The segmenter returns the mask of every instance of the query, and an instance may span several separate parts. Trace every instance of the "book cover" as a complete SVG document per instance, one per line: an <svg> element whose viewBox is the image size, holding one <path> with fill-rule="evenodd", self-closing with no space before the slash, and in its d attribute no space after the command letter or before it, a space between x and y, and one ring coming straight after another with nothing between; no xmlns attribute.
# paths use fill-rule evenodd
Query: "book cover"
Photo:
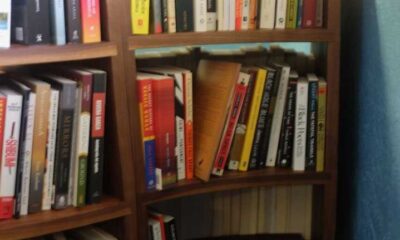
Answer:
<svg viewBox="0 0 400 240"><path fill-rule="evenodd" d="M3 0L0 4L0 48L8 48L10 47L11 35L11 0Z"/></svg>
<svg viewBox="0 0 400 240"><path fill-rule="evenodd" d="M162 25L163 31L164 33L168 33L169 32L168 23L168 7L167 0L160 0L161 2L161 9Z"/></svg>
<svg viewBox="0 0 400 240"><path fill-rule="evenodd" d="M168 22L167 20L168 28L168 33L175 33L176 31L176 11L175 0L167 0L167 16Z"/></svg>
<svg viewBox="0 0 400 240"><path fill-rule="evenodd" d="M316 168L317 141L317 134L318 114L317 109L318 111L318 78L313 74L308 74L307 76L309 88L308 93L308 102L307 125L307 131L306 164L306 170L314 171Z"/></svg>
<svg viewBox="0 0 400 240"><path fill-rule="evenodd" d="M100 4L99 0L81 0L81 17L82 31L82 35L83 43L92 43L101 42L101 33L100 10Z"/></svg>
<svg viewBox="0 0 400 240"><path fill-rule="evenodd" d="M249 20L250 8L250 0L242 0L242 13L241 30L248 30L249 28L249 24L250 18Z"/></svg>
<svg viewBox="0 0 400 240"><path fill-rule="evenodd" d="M318 27L323 27L324 10L324 0L316 0L316 13L315 26Z"/></svg>
<svg viewBox="0 0 400 240"><path fill-rule="evenodd" d="M193 1L183 0L176 0L176 28L177 32L190 32L194 30L193 13Z"/></svg>
<svg viewBox="0 0 400 240"><path fill-rule="evenodd" d="M297 18L296 28L302 28L303 10L304 0L298 0Z"/></svg>
<svg viewBox="0 0 400 240"><path fill-rule="evenodd" d="M287 0L287 5L286 24L286 28L289 29L295 29L297 26L297 18L298 4L298 0Z"/></svg>
<svg viewBox="0 0 400 240"><path fill-rule="evenodd" d="M234 90L238 78L241 65L236 63L217 61L201 60L197 69L196 88L196 94L194 100L194 110L197 114L194 115L194 129L194 141L196 145L194 149L195 169L195 176L204 181L209 180L213 165L213 161L216 156L223 129L226 123L230 105L232 104Z"/></svg>
<svg viewBox="0 0 400 240"><path fill-rule="evenodd" d="M12 0L12 20L11 24L12 28L12 41L17 43L28 44L45 44L50 43L50 5L49 0L39 0L35 1L27 0ZM40 22L42 24L36 24Z"/></svg>
<svg viewBox="0 0 400 240"><path fill-rule="evenodd" d="M260 29L273 29L275 25L275 16L276 4L276 0L260 0L259 16L259 25Z"/></svg>
<svg viewBox="0 0 400 240"><path fill-rule="evenodd" d="M261 104L262 96L264 91L267 74L267 70L265 69L259 68L255 71L257 71L257 78L250 106L250 110L248 120L246 123L246 131L242 148L239 166L239 171L247 171L250 159L251 149L253 145L254 135L256 130L257 120L259 113Z"/></svg>
<svg viewBox="0 0 400 240"><path fill-rule="evenodd" d="M224 31L226 30L224 24L225 19L224 12L224 0L216 0L217 2L217 30L220 31Z"/></svg>
<svg viewBox="0 0 400 240"><path fill-rule="evenodd" d="M1 150L0 193L0 219L11 219L14 213L15 201L15 187L17 167L17 162L19 143L19 137L21 120L22 104L23 100L22 95L9 88L8 86L1 86L0 89L1 94L6 97L4 118L2 146Z"/></svg>
<svg viewBox="0 0 400 240"><path fill-rule="evenodd" d="M306 148L307 126L308 100L308 82L306 78L301 78L298 80L296 98L295 125L294 143L293 150L293 162L292 166L293 170L298 171L305 171L306 155Z"/></svg>
<svg viewBox="0 0 400 240"><path fill-rule="evenodd" d="M132 30L132 34L149 34L149 30L150 20L149 18L150 14L150 0L131 0L131 8ZM153 14L153 18L157 16ZM155 21L155 26L157 26L157 24ZM152 3L154 4L154 0Z"/></svg>
<svg viewBox="0 0 400 240"><path fill-rule="evenodd" d="M82 42L82 33L81 12L81 0L65 0L65 16L66 30L66 34L67 42L70 43L78 43Z"/></svg>
<svg viewBox="0 0 400 240"><path fill-rule="evenodd" d="M289 0L276 0L276 11L275 28L278 29L285 29L286 25L286 21L287 5L287 1Z"/></svg>
<svg viewBox="0 0 400 240"><path fill-rule="evenodd" d="M236 0L231 3L231 4L235 3L235 29L236 31L240 31L242 28L241 24L242 26L243 3L244 0Z"/></svg>
<svg viewBox="0 0 400 240"><path fill-rule="evenodd" d="M256 0L250 0L249 7L249 25L248 29L251 30L255 30L257 28L258 20L258 1Z"/></svg>
<svg viewBox="0 0 400 240"><path fill-rule="evenodd" d="M193 8L194 14L194 31L197 32L203 32L207 31L207 0L193 0L194 10Z"/></svg>
<svg viewBox="0 0 400 240"><path fill-rule="evenodd" d="M151 0L150 4L151 10L151 12L150 17L151 15L150 28L152 33L162 33L163 29L162 28L162 17L161 10L162 12L161 4L161 0Z"/></svg>
<svg viewBox="0 0 400 240"><path fill-rule="evenodd" d="M318 98L318 115L317 136L317 156L316 169L319 173L320 172L324 171L325 145L326 117L326 107L327 83L324 79L320 79L319 81Z"/></svg>
<svg viewBox="0 0 400 240"><path fill-rule="evenodd" d="M222 176L224 171L226 162L230 151L236 127L246 94L247 89L250 76L249 74L240 72L239 76L238 81L236 85L233 99L233 103L228 114L228 120L224 130L216 157L214 161L214 165L213 169L212 174L219 176Z"/></svg>
<svg viewBox="0 0 400 240"><path fill-rule="evenodd" d="M51 25L50 23L51 29L51 35L52 43L56 45L65 45L66 43L66 30L65 17L64 0L50 0L50 15Z"/></svg>
<svg viewBox="0 0 400 240"><path fill-rule="evenodd" d="M207 0L207 31L216 31L217 29L217 5L216 0Z"/></svg>
<svg viewBox="0 0 400 240"><path fill-rule="evenodd" d="M311 28L315 27L317 4L316 0L303 0L303 7L302 26L304 28Z"/></svg>

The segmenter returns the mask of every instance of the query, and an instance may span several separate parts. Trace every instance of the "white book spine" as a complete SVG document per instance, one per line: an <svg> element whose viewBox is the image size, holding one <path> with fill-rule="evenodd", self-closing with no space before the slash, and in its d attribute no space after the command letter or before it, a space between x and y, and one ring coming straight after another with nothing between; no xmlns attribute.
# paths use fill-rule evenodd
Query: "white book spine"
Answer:
<svg viewBox="0 0 400 240"><path fill-rule="evenodd" d="M194 12L194 28L195 32L203 32L207 31L207 1L205 0L193 0Z"/></svg>
<svg viewBox="0 0 400 240"><path fill-rule="evenodd" d="M5 120L4 129L3 147L2 147L0 179L0 200L1 204L8 202L12 202L15 195L16 170L17 166L17 159L19 143L19 136L21 116L22 106L22 96L18 94L11 93L7 95Z"/></svg>
<svg viewBox="0 0 400 240"><path fill-rule="evenodd" d="M175 4L175 0L167 0L167 9L168 27L168 32L171 33L175 33L176 31L176 15L175 10L176 12Z"/></svg>
<svg viewBox="0 0 400 240"><path fill-rule="evenodd" d="M293 170L298 171L305 171L306 145L307 122L308 104L308 81L303 78L298 81L297 86L296 100L295 121L294 145L293 148Z"/></svg>
<svg viewBox="0 0 400 240"><path fill-rule="evenodd" d="M322 27L323 25L323 20L324 4L324 0L317 0L316 7L316 19L315 23L316 27Z"/></svg>
<svg viewBox="0 0 400 240"><path fill-rule="evenodd" d="M287 97L287 93L288 83L290 71L290 67L286 66L282 66L281 72L276 101L274 111L272 122L268 151L266 162L267 167L275 167L278 149L279 141L281 130L284 111L286 101Z"/></svg>
<svg viewBox="0 0 400 240"><path fill-rule="evenodd" d="M0 48L9 48L10 46L10 42L11 14L11 0L1 0L0 3Z"/></svg>
<svg viewBox="0 0 400 240"><path fill-rule="evenodd" d="M224 26L223 30L225 31L229 31L230 21L230 0L224 0L224 17L223 26Z"/></svg>
<svg viewBox="0 0 400 240"><path fill-rule="evenodd" d="M182 180L186 178L186 174L185 147L185 121L184 116L175 115L176 133L176 150L175 148L177 159L177 176L178 180ZM183 95L184 88L183 77L182 73L177 73L179 74L175 74L175 101L178 101L180 105L184 106L184 93Z"/></svg>
<svg viewBox="0 0 400 240"><path fill-rule="evenodd" d="M49 119L48 126L46 158L46 163L43 186L42 206L42 210L50 210L54 193L53 192L53 185L54 165L55 153L56 139L57 125L58 113L59 91L52 89L51 91L50 100Z"/></svg>
<svg viewBox="0 0 400 240"><path fill-rule="evenodd" d="M220 31L224 31L224 0L217 0L217 30Z"/></svg>
<svg viewBox="0 0 400 240"><path fill-rule="evenodd" d="M242 15L241 30L248 30L249 28L249 13L250 7L249 9L250 1L251 0L243 0L242 11Z"/></svg>
<svg viewBox="0 0 400 240"><path fill-rule="evenodd" d="M152 233L152 240L163 240L161 230L161 224L160 222L153 219L149 219L149 223L148 223Z"/></svg>
<svg viewBox="0 0 400 240"><path fill-rule="evenodd" d="M234 0L228 0L229 2L229 26L228 30L231 31L235 31L235 24L236 18L235 20L236 14L236 5Z"/></svg>
<svg viewBox="0 0 400 240"><path fill-rule="evenodd" d="M29 106L26 131L25 144L24 154L22 179L21 194L21 204L20 215L23 216L28 214L29 192L30 182L32 153L33 135L34 117L35 113L36 101L36 93L30 93L29 100Z"/></svg>
<svg viewBox="0 0 400 240"><path fill-rule="evenodd" d="M275 20L276 0L261 0L260 3L260 18L259 22L260 26L260 29L272 29L274 28Z"/></svg>
<svg viewBox="0 0 400 240"><path fill-rule="evenodd" d="M217 29L217 15L216 4L216 0L207 0L207 31L216 31Z"/></svg>
<svg viewBox="0 0 400 240"><path fill-rule="evenodd" d="M287 4L287 0L277 0L276 7L276 13L275 28L278 29L285 29L286 23Z"/></svg>

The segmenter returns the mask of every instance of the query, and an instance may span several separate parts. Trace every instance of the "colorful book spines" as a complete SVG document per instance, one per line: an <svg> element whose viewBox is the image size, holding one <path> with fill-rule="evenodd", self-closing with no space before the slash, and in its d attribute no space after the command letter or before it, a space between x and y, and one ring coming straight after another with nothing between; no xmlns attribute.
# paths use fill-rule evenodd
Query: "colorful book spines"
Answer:
<svg viewBox="0 0 400 240"><path fill-rule="evenodd" d="M318 115L317 136L317 153L316 172L320 172L324 171L324 167L325 147L326 115L326 102L327 88L327 84L325 80L320 80L319 82L318 97Z"/></svg>
<svg viewBox="0 0 400 240"><path fill-rule="evenodd" d="M82 25L83 43L93 43L100 42L101 40L101 34L100 11L100 4L99 0L81 0L81 9Z"/></svg>
<svg viewBox="0 0 400 240"><path fill-rule="evenodd" d="M149 14L150 8L150 0L132 0L131 4L132 32L134 34L148 34L149 32L149 20L150 12ZM156 22L155 29L161 28L161 21L160 23Z"/></svg>

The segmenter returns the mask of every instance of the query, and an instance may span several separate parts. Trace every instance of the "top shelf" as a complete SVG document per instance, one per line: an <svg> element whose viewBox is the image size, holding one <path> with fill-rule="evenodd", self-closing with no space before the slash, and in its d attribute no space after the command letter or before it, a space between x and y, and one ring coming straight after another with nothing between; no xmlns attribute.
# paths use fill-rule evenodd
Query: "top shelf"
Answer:
<svg viewBox="0 0 400 240"><path fill-rule="evenodd" d="M144 48L173 47L174 46L197 45L218 44L241 43L268 42L329 42L338 41L340 36L334 32L329 31L326 29L305 29L283 30L278 30L260 30L238 31L239 32L231 31L209 32L189 32L185 33L163 34L139 35L130 36L129 40L129 50L134 50Z"/></svg>

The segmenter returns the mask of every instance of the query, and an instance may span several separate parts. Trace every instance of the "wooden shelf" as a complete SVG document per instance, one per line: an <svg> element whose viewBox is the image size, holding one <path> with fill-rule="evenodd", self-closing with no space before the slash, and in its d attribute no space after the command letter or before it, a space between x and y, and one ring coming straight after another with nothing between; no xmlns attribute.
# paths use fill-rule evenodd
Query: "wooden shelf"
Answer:
<svg viewBox="0 0 400 240"><path fill-rule="evenodd" d="M69 208L64 210L54 211L46 211L22 217L19 219L13 219L0 221L0 239L5 240L10 239L17 239L34 237L56 232L67 230L88 225L113 219L125 216L131 214L130 206L127 204L115 198L109 197L105 197L101 203L97 204L88 205L82 208Z"/></svg>
<svg viewBox="0 0 400 240"><path fill-rule="evenodd" d="M143 193L141 201L146 205L162 201L188 196L206 193L238 189L263 186L285 184L305 184L322 185L330 182L330 174L325 172L321 173L313 172L295 172L288 169L269 168L267 169L244 172L226 171L222 177L212 177L209 182L206 183L199 180L181 181L176 184L170 186L162 191L155 191Z"/></svg>
<svg viewBox="0 0 400 240"><path fill-rule="evenodd" d="M165 47L189 45L221 44L237 43L266 42L331 42L339 39L339 35L328 31L325 29L297 29L295 30L257 30L234 32L236 31L216 32L206 32L198 33L194 32L167 34L137 35L129 37L129 49L132 50L143 48L150 48Z"/></svg>
<svg viewBox="0 0 400 240"><path fill-rule="evenodd" d="M9 49L0 49L0 67L23 65L32 64L79 60L116 56L117 54L117 48L116 44L109 42L101 42L103 43L85 44L70 44L62 46L50 45L33 45L29 46L21 45L14 45Z"/></svg>

